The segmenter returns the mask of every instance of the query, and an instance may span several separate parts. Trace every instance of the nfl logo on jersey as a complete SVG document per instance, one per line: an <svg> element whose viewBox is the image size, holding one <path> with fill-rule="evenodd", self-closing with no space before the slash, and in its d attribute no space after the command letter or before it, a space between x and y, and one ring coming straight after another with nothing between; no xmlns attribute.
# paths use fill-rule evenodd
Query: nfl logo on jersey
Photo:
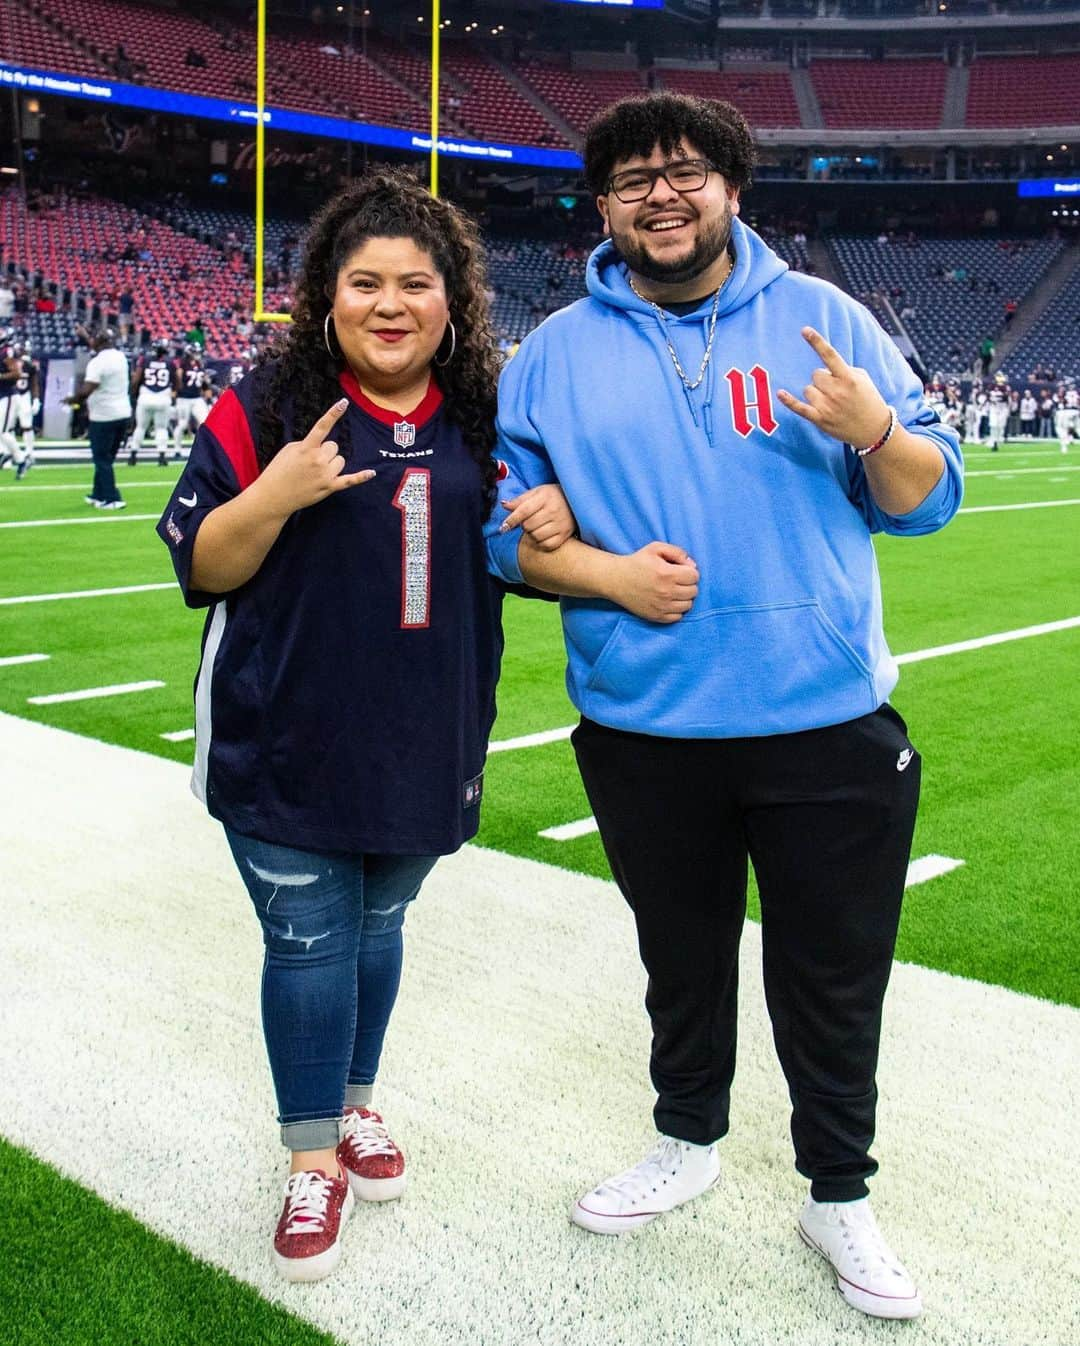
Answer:
<svg viewBox="0 0 1080 1346"><path fill-rule="evenodd" d="M416 426L404 420L394 424L394 443L401 448L409 448L414 445L416 437Z"/></svg>

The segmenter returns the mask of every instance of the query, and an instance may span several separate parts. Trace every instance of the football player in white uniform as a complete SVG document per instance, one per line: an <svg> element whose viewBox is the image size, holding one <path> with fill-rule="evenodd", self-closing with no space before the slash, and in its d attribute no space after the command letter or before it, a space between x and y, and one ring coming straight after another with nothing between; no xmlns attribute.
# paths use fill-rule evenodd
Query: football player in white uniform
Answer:
<svg viewBox="0 0 1080 1346"><path fill-rule="evenodd" d="M135 466L148 424L152 422L159 467L167 465L168 428L174 397L178 389L179 374L174 362L168 358L168 343L160 338L154 345L152 357L139 361L132 377L131 393L137 394L134 431L129 442L128 466Z"/></svg>
<svg viewBox="0 0 1080 1346"><path fill-rule="evenodd" d="M1010 390L1004 375L998 373L988 395L989 405L990 437L991 450L996 453L1006 437L1006 430L1010 412L1009 397Z"/></svg>
<svg viewBox="0 0 1080 1346"><path fill-rule="evenodd" d="M1072 439L1077 430L1080 407L1080 395L1070 379L1069 386L1059 384L1056 400L1055 421L1055 430L1060 446L1061 453L1067 453Z"/></svg>

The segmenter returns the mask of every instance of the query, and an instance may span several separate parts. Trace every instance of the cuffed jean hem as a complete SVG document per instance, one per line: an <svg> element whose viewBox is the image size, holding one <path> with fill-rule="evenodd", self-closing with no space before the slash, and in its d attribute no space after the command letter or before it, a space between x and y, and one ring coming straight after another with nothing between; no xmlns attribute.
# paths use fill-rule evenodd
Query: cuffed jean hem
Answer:
<svg viewBox="0 0 1080 1346"><path fill-rule="evenodd" d="M374 1084L347 1084L345 1094L345 1108L369 1108L373 1100L374 1092Z"/></svg>
<svg viewBox="0 0 1080 1346"><path fill-rule="evenodd" d="M292 1151L303 1151L336 1148L341 1140L341 1118L330 1118L282 1124L280 1130L283 1145Z"/></svg>

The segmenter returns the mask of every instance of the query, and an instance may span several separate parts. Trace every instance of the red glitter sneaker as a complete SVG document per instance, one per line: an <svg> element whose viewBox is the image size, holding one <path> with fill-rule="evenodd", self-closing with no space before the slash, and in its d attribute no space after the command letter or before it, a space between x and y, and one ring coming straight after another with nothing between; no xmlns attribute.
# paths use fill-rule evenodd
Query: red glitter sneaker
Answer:
<svg viewBox="0 0 1080 1346"><path fill-rule="evenodd" d="M342 1230L355 1204L349 1185L343 1178L327 1178L320 1169L291 1174L285 1186L285 1203L273 1240L273 1259L278 1272L287 1280L297 1282L316 1281L329 1275L340 1262Z"/></svg>
<svg viewBox="0 0 1080 1346"><path fill-rule="evenodd" d="M338 1161L346 1174L352 1192L363 1201L383 1201L400 1197L405 1189L405 1157L391 1138L380 1114L366 1108L345 1110L343 1125L343 1138L337 1150Z"/></svg>

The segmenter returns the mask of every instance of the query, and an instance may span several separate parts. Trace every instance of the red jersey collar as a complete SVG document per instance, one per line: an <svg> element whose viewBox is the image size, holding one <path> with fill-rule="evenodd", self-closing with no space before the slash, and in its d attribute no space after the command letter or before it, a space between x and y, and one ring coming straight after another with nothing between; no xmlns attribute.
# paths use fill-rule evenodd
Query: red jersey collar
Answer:
<svg viewBox="0 0 1080 1346"><path fill-rule="evenodd" d="M351 369L346 367L339 376L339 383L344 391L361 409L384 425L392 427L402 421L408 421L418 429L433 417L443 403L443 396L433 376L429 380L428 388L422 400L411 412L403 414L378 405L365 395Z"/></svg>

